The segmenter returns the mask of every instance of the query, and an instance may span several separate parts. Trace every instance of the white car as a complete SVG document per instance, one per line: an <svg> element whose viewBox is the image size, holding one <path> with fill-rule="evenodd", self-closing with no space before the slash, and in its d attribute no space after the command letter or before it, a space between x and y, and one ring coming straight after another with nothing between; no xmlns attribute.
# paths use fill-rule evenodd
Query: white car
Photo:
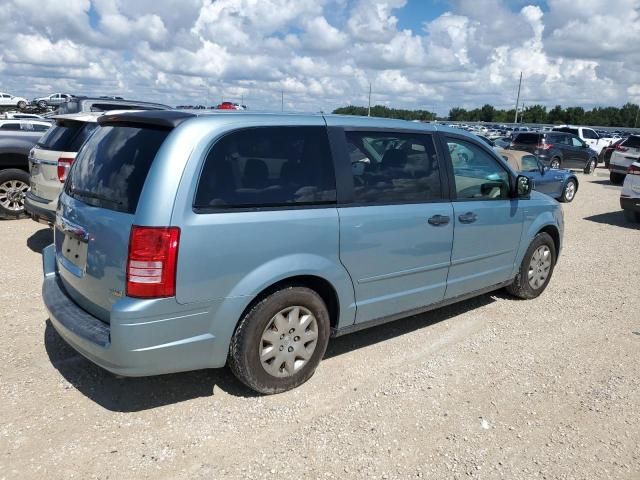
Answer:
<svg viewBox="0 0 640 480"><path fill-rule="evenodd" d="M610 179L611 183L620 185L623 182L630 166L634 162L640 161L640 135L632 135L616 146L611 155L609 163Z"/></svg>
<svg viewBox="0 0 640 480"><path fill-rule="evenodd" d="M15 132L21 131L40 132L45 132L51 127L51 123L44 120L18 119L11 119L7 120L0 120L0 132L12 131Z"/></svg>
<svg viewBox="0 0 640 480"><path fill-rule="evenodd" d="M602 149L611 145L616 140L612 137L602 137L593 129L586 127L580 127L568 125L561 125L563 126L554 127L552 131L559 131L576 135L586 143L593 150L599 155Z"/></svg>
<svg viewBox="0 0 640 480"><path fill-rule="evenodd" d="M11 112L6 112L3 116L4 119L10 119L33 120L37 120L46 121L45 117L36 114L24 113L15 112L9 111Z"/></svg>
<svg viewBox="0 0 640 480"><path fill-rule="evenodd" d="M620 205L624 212L625 217L628 221L640 223L640 161L633 161L629 167L624 182L620 198Z"/></svg>
<svg viewBox="0 0 640 480"><path fill-rule="evenodd" d="M28 102L25 98L21 97L14 96L4 92L0 92L0 106L9 106L16 107L20 109L24 108L28 103Z"/></svg>

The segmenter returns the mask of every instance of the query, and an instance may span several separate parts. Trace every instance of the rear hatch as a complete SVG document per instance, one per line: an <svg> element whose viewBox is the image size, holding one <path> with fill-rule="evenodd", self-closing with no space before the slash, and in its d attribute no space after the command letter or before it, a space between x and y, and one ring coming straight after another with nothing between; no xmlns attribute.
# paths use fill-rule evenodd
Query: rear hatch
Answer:
<svg viewBox="0 0 640 480"><path fill-rule="evenodd" d="M97 126L96 122L91 122L64 120L58 120L55 126L49 129L40 139L30 153L29 158L29 163L31 190L33 194L49 201L55 200L60 193L63 184L58 174L58 164L69 165L75 160L76 152Z"/></svg>
<svg viewBox="0 0 640 480"><path fill-rule="evenodd" d="M536 153L538 146L542 141L543 135L536 133L518 133L514 139L510 147L510 148L514 150L525 151L532 153Z"/></svg>
<svg viewBox="0 0 640 480"><path fill-rule="evenodd" d="M140 195L155 156L170 131L165 128L126 126L100 126L81 148L71 169L60 199L57 215L55 238L56 252L59 274L68 292L80 306L102 320L108 322L112 304L125 294L126 279L125 275L130 233Z"/></svg>

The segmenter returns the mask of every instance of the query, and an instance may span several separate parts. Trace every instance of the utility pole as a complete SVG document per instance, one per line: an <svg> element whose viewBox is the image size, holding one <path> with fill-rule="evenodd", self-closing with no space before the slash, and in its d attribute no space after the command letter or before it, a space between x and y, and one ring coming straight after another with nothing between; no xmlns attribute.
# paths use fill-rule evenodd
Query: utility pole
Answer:
<svg viewBox="0 0 640 480"><path fill-rule="evenodd" d="M518 90L516 103L515 110L515 116L514 123L517 124L518 122L518 111L520 94L521 90L522 78L522 72L520 72L520 76Z"/></svg>
<svg viewBox="0 0 640 480"><path fill-rule="evenodd" d="M640 112L640 105L637 105L638 108L637 109L636 116L634 122L634 128L638 127L637 126L638 119Z"/></svg>
<svg viewBox="0 0 640 480"><path fill-rule="evenodd" d="M281 94L281 110L283 113L284 109L284 92L282 89Z"/></svg>
<svg viewBox="0 0 640 480"><path fill-rule="evenodd" d="M369 86L368 105L368 112L367 116L370 117L371 111L371 93L372 91L371 82L369 82Z"/></svg>

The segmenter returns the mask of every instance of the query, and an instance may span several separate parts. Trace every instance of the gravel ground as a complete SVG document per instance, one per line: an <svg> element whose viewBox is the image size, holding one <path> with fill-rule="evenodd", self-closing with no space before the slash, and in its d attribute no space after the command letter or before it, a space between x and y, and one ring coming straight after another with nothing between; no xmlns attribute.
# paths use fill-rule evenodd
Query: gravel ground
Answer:
<svg viewBox="0 0 640 480"><path fill-rule="evenodd" d="M566 223L565 246L551 284L539 299L519 302L501 292L334 340L315 376L298 390L271 397L256 397L236 382L227 370L213 370L138 379L117 378L79 357L52 329L40 299L41 267L40 249L50 241L50 232L29 220L0 222L2 236L0 309L0 478L92 479L151 478L375 478L640 479L640 296L640 230L625 223L618 204L619 192L599 170L597 176L581 176L582 185L574 203L564 206Z"/></svg>

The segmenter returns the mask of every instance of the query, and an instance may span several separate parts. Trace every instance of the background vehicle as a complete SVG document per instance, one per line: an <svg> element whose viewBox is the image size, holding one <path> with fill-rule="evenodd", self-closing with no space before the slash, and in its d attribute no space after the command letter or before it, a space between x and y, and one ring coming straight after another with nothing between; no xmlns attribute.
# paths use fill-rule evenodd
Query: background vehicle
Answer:
<svg viewBox="0 0 640 480"><path fill-rule="evenodd" d="M247 108L243 105L240 105L236 103L230 102L226 101L228 102L223 102L219 104L215 107L216 109L227 110L244 110Z"/></svg>
<svg viewBox="0 0 640 480"><path fill-rule="evenodd" d="M10 119L8 120L0 120L0 131L28 131L45 132L51 127L51 123L45 120L19 119Z"/></svg>
<svg viewBox="0 0 640 480"><path fill-rule="evenodd" d="M36 120L47 121L47 119L41 115L29 113L11 112L5 112L0 118L16 120Z"/></svg>
<svg viewBox="0 0 640 480"><path fill-rule="evenodd" d="M25 98L21 97L14 96L8 93L0 92L0 107L8 106L15 107L22 109L29 103Z"/></svg>
<svg viewBox="0 0 640 480"><path fill-rule="evenodd" d="M623 185L620 198L620 203L626 219L631 222L636 222L640 223L640 161L634 161L629 167Z"/></svg>
<svg viewBox="0 0 640 480"><path fill-rule="evenodd" d="M4 120L0 122L18 123L19 129L0 129L0 218L16 218L24 214L24 198L29 188L28 153L45 131L32 128L20 128L21 124L28 124L32 122L17 120L8 121Z"/></svg>
<svg viewBox="0 0 640 480"><path fill-rule="evenodd" d="M598 154L599 154L602 149L613 143L615 139L611 137L602 137L594 130L590 128L565 125L563 126L553 127L553 131L565 132L577 136L593 150Z"/></svg>
<svg viewBox="0 0 640 480"><path fill-rule="evenodd" d="M616 146L615 150L612 152L609 165L611 183L616 184L620 184L623 182L628 170L629 166L640 158L640 135L632 135Z"/></svg>
<svg viewBox="0 0 640 480"><path fill-rule="evenodd" d="M530 178L534 183L534 189L542 193L544 193L562 202L570 202L574 199L578 189L579 183L576 175L569 170L551 169L547 166L534 155L528 152L523 151L505 150L499 150L499 155L503 157L515 171Z"/></svg>
<svg viewBox="0 0 640 480"><path fill-rule="evenodd" d="M598 163L604 163L604 168L609 168L609 164L611 156L613 152L616 148L626 137L624 138L618 138L615 142L608 146L602 149L598 157Z"/></svg>
<svg viewBox="0 0 640 480"><path fill-rule="evenodd" d="M567 133L555 132L531 132L514 134L513 143L508 147L511 149L530 152L537 156L544 164L556 169L562 168L571 169L579 169L588 174L593 172L597 165L597 154L587 146L584 142L574 135Z"/></svg>
<svg viewBox="0 0 640 480"><path fill-rule="evenodd" d="M125 110L129 109L142 110L166 110L172 108L162 104L133 100L125 100L105 98L81 97L75 97L57 108L56 114L67 114L83 112L102 112L116 110Z"/></svg>
<svg viewBox="0 0 640 480"><path fill-rule="evenodd" d="M43 297L55 329L81 353L104 368L126 375L147 375L228 365L241 381L261 393L275 393L293 388L310 378L323 355L330 335L341 335L502 287L522 298L536 298L548 285L560 247L563 227L562 211L556 200L532 190L527 176L518 176L493 151L472 136L461 132L412 122L315 115L198 114L176 110L135 112L100 116L99 125L79 151L59 198L54 245L43 250L45 274Z"/></svg>
<svg viewBox="0 0 640 480"><path fill-rule="evenodd" d="M97 126L96 120L103 112L85 112L77 114L59 115L54 117L55 123L47 133L41 137L29 154L30 185L32 189L25 195L25 211L36 221L52 225L55 221L55 212L58 198L68 171L71 166L80 147Z"/></svg>
<svg viewBox="0 0 640 480"><path fill-rule="evenodd" d="M53 106L58 106L70 100L73 96L69 94L63 93L55 93L48 96L35 98L31 103L37 106L42 109Z"/></svg>

